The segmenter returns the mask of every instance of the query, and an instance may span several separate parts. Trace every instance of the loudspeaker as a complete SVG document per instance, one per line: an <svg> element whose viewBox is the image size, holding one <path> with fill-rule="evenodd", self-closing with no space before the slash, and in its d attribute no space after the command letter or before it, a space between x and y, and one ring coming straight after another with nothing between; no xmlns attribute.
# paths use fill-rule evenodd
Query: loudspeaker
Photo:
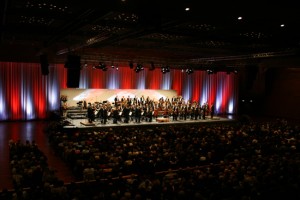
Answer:
<svg viewBox="0 0 300 200"><path fill-rule="evenodd" d="M81 62L80 58L81 60L80 56L74 55L68 55L67 60L65 63L65 68L71 69L69 68L75 69L79 69L81 66Z"/></svg>
<svg viewBox="0 0 300 200"><path fill-rule="evenodd" d="M76 69L77 68L68 68L67 71L67 87L70 88L79 88L80 72L80 68Z"/></svg>
<svg viewBox="0 0 300 200"><path fill-rule="evenodd" d="M48 75L49 73L49 67L48 69L49 65L47 55L43 54L41 55L40 56L40 63L42 75Z"/></svg>

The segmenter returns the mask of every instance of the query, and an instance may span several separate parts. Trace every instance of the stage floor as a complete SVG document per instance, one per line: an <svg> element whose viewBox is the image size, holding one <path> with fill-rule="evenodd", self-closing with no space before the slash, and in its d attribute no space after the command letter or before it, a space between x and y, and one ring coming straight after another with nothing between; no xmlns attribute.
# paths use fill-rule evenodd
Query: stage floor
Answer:
<svg viewBox="0 0 300 200"><path fill-rule="evenodd" d="M205 123L226 122L235 121L232 116L224 116L220 117L215 115L212 119L208 116L205 120L203 119L193 120L189 119L185 120L178 120L176 121L171 118L173 117L165 118L163 119L165 120L157 120L153 118L152 122L142 121L139 123L135 122L135 119L129 121L129 123L125 123L121 121L116 122L118 123L113 123L112 119L108 120L107 124L102 124L100 120L97 120L91 123L88 122L88 119L74 119L66 118L65 121L69 121L70 125L63 126L63 128L68 129L84 129L99 128L116 127L137 126L161 125L170 124L187 124L192 123L190 124L199 123Z"/></svg>

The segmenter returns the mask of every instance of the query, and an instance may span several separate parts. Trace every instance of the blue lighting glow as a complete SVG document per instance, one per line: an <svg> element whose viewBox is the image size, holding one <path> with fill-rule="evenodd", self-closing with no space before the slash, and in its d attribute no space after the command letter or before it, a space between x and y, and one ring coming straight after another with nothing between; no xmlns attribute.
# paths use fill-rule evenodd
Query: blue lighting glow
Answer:
<svg viewBox="0 0 300 200"><path fill-rule="evenodd" d="M88 72L86 68L85 68L81 70L80 75L79 88L81 88L86 89L90 87L90 80L88 78Z"/></svg>
<svg viewBox="0 0 300 200"><path fill-rule="evenodd" d="M6 114L7 112L5 110L5 97L2 87L3 89L1 79L0 81L0 95L1 93L0 98L0 120L3 119L7 119L7 115Z"/></svg>
<svg viewBox="0 0 300 200"><path fill-rule="evenodd" d="M202 105L208 101L208 86L206 85L208 85L206 81L204 81L203 84L201 98L201 102L200 100L201 105Z"/></svg>
<svg viewBox="0 0 300 200"><path fill-rule="evenodd" d="M136 85L137 83L136 88L139 89L146 89L146 80L145 82L146 78L146 72L147 71L143 70L141 71L136 74L137 76L137 80Z"/></svg>
<svg viewBox="0 0 300 200"><path fill-rule="evenodd" d="M171 74L170 72L168 73L163 74L162 78L161 87L163 90L167 90L171 89Z"/></svg>
<svg viewBox="0 0 300 200"><path fill-rule="evenodd" d="M234 107L233 104L234 106L233 100L232 98L229 102L228 107L228 113L231 114L233 113L233 109Z"/></svg>
<svg viewBox="0 0 300 200"><path fill-rule="evenodd" d="M186 79L185 80L184 84L183 88L184 88L182 97L183 97L185 101L190 100L192 96L191 94L192 92L192 80L188 78Z"/></svg>
<svg viewBox="0 0 300 200"><path fill-rule="evenodd" d="M30 120L35 118L35 113L33 111L33 107L32 102L33 102L31 98L29 96L26 101L25 107L26 109L25 114L26 112L26 119L29 119Z"/></svg>
<svg viewBox="0 0 300 200"><path fill-rule="evenodd" d="M119 79L119 75L118 71L111 73L113 72L110 72L112 70L108 71L109 73L107 73L108 78L107 83L107 88L110 89L119 89L120 85L118 84L120 84Z"/></svg>
<svg viewBox="0 0 300 200"><path fill-rule="evenodd" d="M217 92L216 103L215 107L216 105L215 109L216 107L216 112L219 113L221 107L222 99L222 93Z"/></svg>

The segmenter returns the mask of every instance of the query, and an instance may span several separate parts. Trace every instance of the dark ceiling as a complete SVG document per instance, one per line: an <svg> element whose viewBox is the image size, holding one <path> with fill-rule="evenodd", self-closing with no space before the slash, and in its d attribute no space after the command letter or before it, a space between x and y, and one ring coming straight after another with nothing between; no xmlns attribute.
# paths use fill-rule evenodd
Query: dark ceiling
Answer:
<svg viewBox="0 0 300 200"><path fill-rule="evenodd" d="M1 0L1 10L0 61L38 61L41 54L47 54L49 62L58 63L64 62L68 54L81 55L81 61L89 62L110 61L120 62L127 61L139 62L144 64L152 62L160 64L167 63L174 66L208 64L214 62L224 62L238 65L248 63L255 62L259 59L267 59L272 57L291 56L297 56L300 43L300 15L296 1L292 2L285 1L280 3L263 3L263 1L241 1L236 4L225 1L212 1L206 2L199 0L102 0L94 1L84 0ZM237 20L240 15L243 20ZM184 10L189 7L189 11Z"/></svg>

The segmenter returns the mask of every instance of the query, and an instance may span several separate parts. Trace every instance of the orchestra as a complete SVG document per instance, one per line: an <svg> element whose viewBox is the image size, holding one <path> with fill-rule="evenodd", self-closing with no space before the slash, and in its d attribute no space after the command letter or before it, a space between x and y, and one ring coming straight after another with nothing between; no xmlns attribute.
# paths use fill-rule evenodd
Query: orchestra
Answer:
<svg viewBox="0 0 300 200"><path fill-rule="evenodd" d="M126 99L123 95L120 99L118 96L115 97L113 102L105 101L101 102L88 103L87 110L87 117L89 122L99 121L103 124L106 124L109 119L113 119L113 123L123 122L121 123L129 123L130 121L134 121L139 124L142 121L148 122L152 122L153 118L163 117L165 118L172 117L173 121L192 119L190 120L206 119L206 116L208 116L212 119L215 111L213 103L210 107L207 102L202 105L195 101L193 103L189 100L185 101L182 96L175 96L170 99L167 97L165 98L161 97L156 101L142 95L140 98L136 97L130 98L129 95Z"/></svg>

